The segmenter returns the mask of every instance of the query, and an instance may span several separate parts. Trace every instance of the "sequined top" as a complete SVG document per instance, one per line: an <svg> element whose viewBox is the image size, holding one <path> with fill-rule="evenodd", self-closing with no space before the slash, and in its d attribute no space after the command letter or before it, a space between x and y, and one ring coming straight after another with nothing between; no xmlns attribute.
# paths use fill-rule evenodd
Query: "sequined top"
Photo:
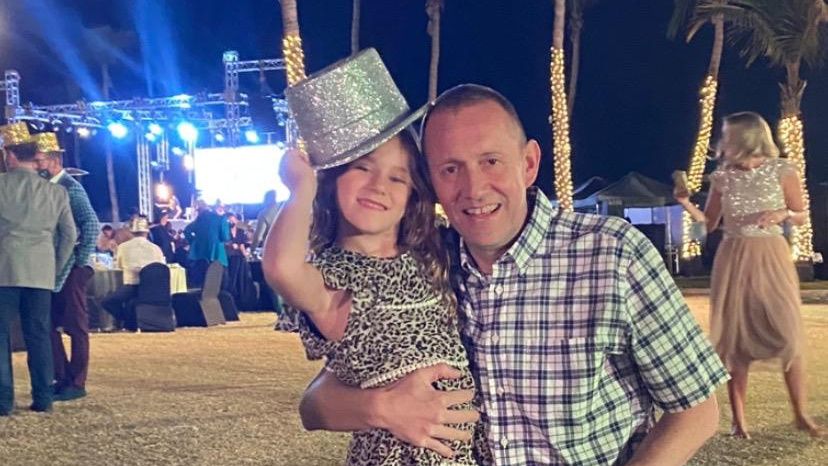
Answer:
<svg viewBox="0 0 828 466"><path fill-rule="evenodd" d="M782 177L796 176L796 170L787 160L778 158L769 158L758 167L748 170L720 167L710 175L711 186L722 193L722 211L725 236L736 236L759 237L781 235L784 231L779 224L766 228L760 228L757 223L763 212L786 208L781 181Z"/></svg>

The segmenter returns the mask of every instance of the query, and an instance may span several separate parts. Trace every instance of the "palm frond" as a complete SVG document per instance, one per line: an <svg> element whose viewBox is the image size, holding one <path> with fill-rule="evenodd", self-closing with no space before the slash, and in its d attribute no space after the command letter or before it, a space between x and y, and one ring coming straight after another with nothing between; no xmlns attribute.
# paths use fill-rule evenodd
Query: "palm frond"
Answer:
<svg viewBox="0 0 828 466"><path fill-rule="evenodd" d="M699 0L674 0L674 9L667 30L667 37L670 39L674 39L678 34L678 33L684 26L692 18L693 10L696 6Z"/></svg>

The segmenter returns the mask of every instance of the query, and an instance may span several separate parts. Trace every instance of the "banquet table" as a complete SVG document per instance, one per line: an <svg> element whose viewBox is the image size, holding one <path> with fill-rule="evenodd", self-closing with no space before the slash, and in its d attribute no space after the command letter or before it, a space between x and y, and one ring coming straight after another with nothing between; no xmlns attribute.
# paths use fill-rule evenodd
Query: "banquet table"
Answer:
<svg viewBox="0 0 828 466"><path fill-rule="evenodd" d="M96 269L87 289L87 302L89 313L89 328L100 331L113 330L116 326L114 317L102 308L101 303L105 297L123 285L123 271L119 269ZM169 265L170 273L170 290L171 294L187 292L187 283L185 269L175 264Z"/></svg>

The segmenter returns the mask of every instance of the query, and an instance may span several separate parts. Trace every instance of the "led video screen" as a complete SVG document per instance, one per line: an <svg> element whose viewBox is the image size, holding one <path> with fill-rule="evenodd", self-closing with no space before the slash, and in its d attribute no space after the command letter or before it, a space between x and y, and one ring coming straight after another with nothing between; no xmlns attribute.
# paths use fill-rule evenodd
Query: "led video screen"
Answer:
<svg viewBox="0 0 828 466"><path fill-rule="evenodd" d="M262 202L265 192L272 189L277 190L277 201L283 201L289 197L289 191L282 183L279 177L279 165L285 150L276 145L257 145L249 146L195 149L194 166L195 186L204 200L211 204L219 200L226 204L257 204Z"/></svg>

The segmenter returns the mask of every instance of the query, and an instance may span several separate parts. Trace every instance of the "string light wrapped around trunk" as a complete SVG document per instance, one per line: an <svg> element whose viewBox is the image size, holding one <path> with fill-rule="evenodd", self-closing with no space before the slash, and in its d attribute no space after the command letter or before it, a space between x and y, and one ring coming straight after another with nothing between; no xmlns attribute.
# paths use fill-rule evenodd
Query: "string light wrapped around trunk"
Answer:
<svg viewBox="0 0 828 466"><path fill-rule="evenodd" d="M811 261L813 257L813 246L812 241L813 233L810 216L810 200L806 184L803 130L803 124L798 116L790 116L784 118L779 122L778 135L783 151L796 168L798 172L803 193L804 209L808 213L805 223L792 229L792 251L794 259L798 261Z"/></svg>
<svg viewBox="0 0 828 466"><path fill-rule="evenodd" d="M565 87L564 62L564 50L552 47L551 51L550 80L552 113L550 118L553 129L553 155L555 192L558 202L559 208L564 211L573 211L573 191L571 171L571 147L569 137L569 119Z"/></svg>
<svg viewBox="0 0 828 466"><path fill-rule="evenodd" d="M700 190L713 127L713 114L716 100L718 83L714 76L708 75L700 91L700 125L690 161L687 177L687 188L691 194ZM682 245L681 258L689 259L701 255L701 248L698 241L690 237L693 222L692 217L686 212L682 213Z"/></svg>
<svg viewBox="0 0 828 466"><path fill-rule="evenodd" d="M282 51L285 62L288 85L292 86L306 78L304 62L304 56L301 38L297 35L286 35L282 41Z"/></svg>

